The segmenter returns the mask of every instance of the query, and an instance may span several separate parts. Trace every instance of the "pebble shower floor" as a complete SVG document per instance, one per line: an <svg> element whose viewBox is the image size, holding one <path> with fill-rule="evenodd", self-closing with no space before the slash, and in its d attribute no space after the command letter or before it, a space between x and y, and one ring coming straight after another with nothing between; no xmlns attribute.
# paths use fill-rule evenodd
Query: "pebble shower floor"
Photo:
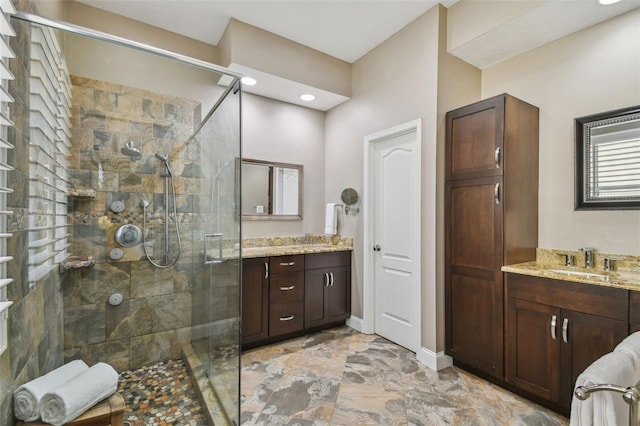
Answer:
<svg viewBox="0 0 640 426"><path fill-rule="evenodd" d="M165 425L178 425L203 426L207 424L202 408L191 382L189 374L183 360L169 360L171 361L157 363L135 370L125 371L120 374L119 386L118 390L123 397L125 402L124 426Z"/></svg>

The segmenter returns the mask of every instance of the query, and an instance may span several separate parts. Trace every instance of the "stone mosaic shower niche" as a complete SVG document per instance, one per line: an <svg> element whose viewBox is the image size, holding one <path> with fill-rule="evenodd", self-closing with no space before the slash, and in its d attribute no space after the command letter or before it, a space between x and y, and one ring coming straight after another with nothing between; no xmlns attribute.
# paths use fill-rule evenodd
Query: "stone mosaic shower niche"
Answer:
<svg viewBox="0 0 640 426"><path fill-rule="evenodd" d="M117 45L100 36L93 38L56 29L56 23L34 24L26 16L12 20L18 36L12 46L21 56L12 66L16 78L11 87L17 101L12 114L17 130L9 136L16 147L12 183L27 190L13 197L9 206L13 211L11 250L39 254L15 257L9 268L20 284L8 290L15 303L9 312L10 358L0 358L0 388L10 390L75 358L89 363L107 362L119 371L133 370L155 362L183 358L190 362L210 410L211 420L218 424L239 423L239 384L240 222L235 214L240 192L235 168L240 156L240 90L235 79L230 87L218 84L222 74L200 62L157 55L154 51ZM115 237L128 229L141 234L129 245ZM0 404L10 406L10 399L0 399Z"/></svg>

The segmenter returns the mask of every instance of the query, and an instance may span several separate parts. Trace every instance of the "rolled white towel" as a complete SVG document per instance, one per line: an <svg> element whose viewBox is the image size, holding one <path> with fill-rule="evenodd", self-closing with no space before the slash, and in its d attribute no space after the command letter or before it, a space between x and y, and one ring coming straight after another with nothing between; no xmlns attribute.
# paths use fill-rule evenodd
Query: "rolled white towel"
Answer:
<svg viewBox="0 0 640 426"><path fill-rule="evenodd" d="M103 363L97 363L86 371L54 390L44 395L41 401L40 413L43 421L58 426L70 421L86 411L98 402L116 392L118 384L118 374L110 365Z"/></svg>
<svg viewBox="0 0 640 426"><path fill-rule="evenodd" d="M14 394L14 409L15 417L24 421L37 421L40 417L40 405L42 397L50 391L61 385L85 371L89 369L88 365L81 360L74 360L44 375L24 384L17 388Z"/></svg>

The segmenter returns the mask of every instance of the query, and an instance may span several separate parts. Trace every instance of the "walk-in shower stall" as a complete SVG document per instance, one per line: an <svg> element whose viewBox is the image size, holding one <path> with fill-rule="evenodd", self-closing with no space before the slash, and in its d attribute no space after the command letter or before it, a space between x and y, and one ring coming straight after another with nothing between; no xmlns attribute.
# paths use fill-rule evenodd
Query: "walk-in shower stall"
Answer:
<svg viewBox="0 0 640 426"><path fill-rule="evenodd" d="M10 118L14 125L9 138L14 146L10 180L15 188L9 207L25 214L11 225L20 238L12 243L13 273L21 275L21 290L10 294L16 304L43 285L44 299L42 330L28 332L47 353L38 364L41 374L71 359L82 358L88 363L107 362L120 371L177 358L187 359L217 424L239 424L239 340L240 222L238 218L241 92L238 76L216 65L64 23L37 17L35 8L28 13L20 12L10 20L16 34L11 41L11 95ZM27 369L33 347L20 345L20 318L9 319L11 336L16 339L11 359L17 373Z"/></svg>

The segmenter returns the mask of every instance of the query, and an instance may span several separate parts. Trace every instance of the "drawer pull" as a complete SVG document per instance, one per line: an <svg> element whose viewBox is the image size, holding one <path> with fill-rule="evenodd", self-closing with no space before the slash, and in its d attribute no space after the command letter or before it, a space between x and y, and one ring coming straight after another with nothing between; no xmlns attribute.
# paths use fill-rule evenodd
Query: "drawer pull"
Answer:
<svg viewBox="0 0 640 426"><path fill-rule="evenodd" d="M325 278L325 282L324 286L327 287L329 286L330 282L329 273L324 273Z"/></svg>
<svg viewBox="0 0 640 426"><path fill-rule="evenodd" d="M551 319L550 327L551 329L551 335L553 340L556 340L556 322L557 320L556 315L553 315Z"/></svg>
<svg viewBox="0 0 640 426"><path fill-rule="evenodd" d="M264 262L265 272L265 274L264 278L267 279L269 275L269 264L266 262Z"/></svg>
<svg viewBox="0 0 640 426"><path fill-rule="evenodd" d="M293 284L292 286L284 287L281 286L280 289L282 291L289 291L294 289L295 287Z"/></svg>
<svg viewBox="0 0 640 426"><path fill-rule="evenodd" d="M334 277L332 272L330 273L329 274L330 278L330 282L329 286L333 287L334 283Z"/></svg>
<svg viewBox="0 0 640 426"><path fill-rule="evenodd" d="M568 343L568 322L569 322L568 318L564 318L563 320L562 331L562 335L563 341L564 343Z"/></svg>
<svg viewBox="0 0 640 426"><path fill-rule="evenodd" d="M294 315L290 315L285 317L280 317L279 320L282 321L289 321L294 319Z"/></svg>
<svg viewBox="0 0 640 426"><path fill-rule="evenodd" d="M500 203L500 183L496 183L494 189L494 196L495 204L499 205Z"/></svg>
<svg viewBox="0 0 640 426"><path fill-rule="evenodd" d="M280 266L291 266L295 265L295 262L282 262L281 261Z"/></svg>
<svg viewBox="0 0 640 426"><path fill-rule="evenodd" d="M496 168L500 168L500 162L501 152L501 148L499 147L497 148L496 149L494 154L495 166Z"/></svg>

